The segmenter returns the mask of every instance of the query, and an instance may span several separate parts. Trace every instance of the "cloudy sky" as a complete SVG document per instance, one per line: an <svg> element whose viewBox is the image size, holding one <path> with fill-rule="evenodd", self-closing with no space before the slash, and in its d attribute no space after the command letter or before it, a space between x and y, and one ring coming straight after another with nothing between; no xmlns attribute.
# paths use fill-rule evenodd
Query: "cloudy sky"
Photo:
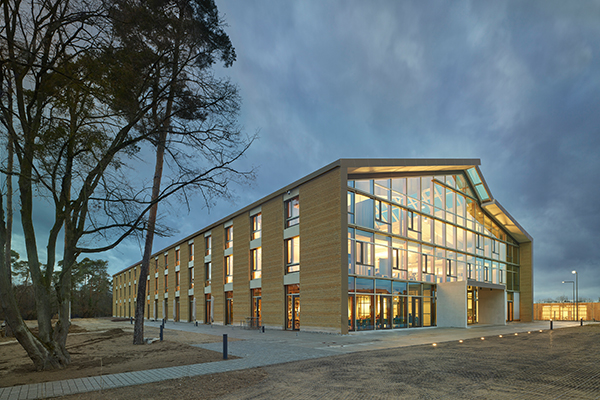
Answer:
<svg viewBox="0 0 600 400"><path fill-rule="evenodd" d="M260 1L216 0L237 53L237 63L223 72L238 84L243 101L240 122L248 133L259 132L260 139L254 144L239 167L257 166L257 179L248 187L237 187L235 201L223 201L210 210L198 209L188 215L186 207L173 206L164 217L177 231L174 237L155 241L155 251L340 158L481 158L481 169L494 196L534 238L535 299L572 295L572 286L560 282L573 279L572 269L579 271L580 297L600 298L600 214L596 206L600 188L600 1L535 1ZM115 273L141 259L141 246L132 240L104 257L110 259L110 273Z"/></svg>

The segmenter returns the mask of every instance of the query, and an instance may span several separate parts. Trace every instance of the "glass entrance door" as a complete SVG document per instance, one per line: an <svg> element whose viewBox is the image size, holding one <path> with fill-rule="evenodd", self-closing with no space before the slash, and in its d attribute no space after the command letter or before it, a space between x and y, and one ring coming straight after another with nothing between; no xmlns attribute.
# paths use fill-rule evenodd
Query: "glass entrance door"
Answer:
<svg viewBox="0 0 600 400"><path fill-rule="evenodd" d="M411 312L409 315L409 319L410 327L422 327L421 306L421 297L411 297Z"/></svg>
<svg viewBox="0 0 600 400"><path fill-rule="evenodd" d="M477 296L478 298L477 288L469 286L467 289L467 324L475 324L478 322L477 309Z"/></svg>
<svg viewBox="0 0 600 400"><path fill-rule="evenodd" d="M286 328L289 330L299 330L300 326L300 322L299 318L300 314L300 303L299 294L288 294L287 313L287 324Z"/></svg>
<svg viewBox="0 0 600 400"><path fill-rule="evenodd" d="M387 296L376 296L377 309L376 310L376 323L377 321L376 329L391 329L392 326L391 321L391 310L392 312L391 302L392 298Z"/></svg>

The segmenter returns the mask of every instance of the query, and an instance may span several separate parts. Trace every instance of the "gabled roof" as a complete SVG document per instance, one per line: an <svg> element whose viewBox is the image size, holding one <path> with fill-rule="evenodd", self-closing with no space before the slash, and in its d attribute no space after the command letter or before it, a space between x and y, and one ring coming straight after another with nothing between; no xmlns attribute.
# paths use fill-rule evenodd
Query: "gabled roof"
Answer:
<svg viewBox="0 0 600 400"><path fill-rule="evenodd" d="M500 204L493 196L480 170L481 160L477 159L340 159L336 163L346 168L349 178L361 176L366 178L370 175L379 176L403 174L438 173L463 171L468 179L481 203L482 208L500 225L506 229L517 242L528 242L534 240Z"/></svg>

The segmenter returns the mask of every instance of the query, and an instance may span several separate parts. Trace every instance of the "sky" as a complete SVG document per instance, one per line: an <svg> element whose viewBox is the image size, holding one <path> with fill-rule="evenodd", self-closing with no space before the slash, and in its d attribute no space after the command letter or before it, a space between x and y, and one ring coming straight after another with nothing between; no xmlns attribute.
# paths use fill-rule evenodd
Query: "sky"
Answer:
<svg viewBox="0 0 600 400"><path fill-rule="evenodd" d="M310 173L340 158L481 158L480 168L494 196L534 239L534 299L564 296L572 299L572 284L562 284L562 280L573 280L572 270L578 271L580 297L600 299L600 215L595 204L600 195L600 1L368 1L316 1L216 0L238 59L229 69L217 68L216 74L229 76L238 87L243 100L239 122L248 134L258 133L259 137L238 165L241 169L256 168L256 179L250 185L234 187L234 198L220 201L208 211L198 199L192 199L192 211L177 203L159 210L163 218L176 232L173 237L156 239L155 252ZM141 260L141 244L132 240L101 256L110 261L109 273L115 273Z"/></svg>

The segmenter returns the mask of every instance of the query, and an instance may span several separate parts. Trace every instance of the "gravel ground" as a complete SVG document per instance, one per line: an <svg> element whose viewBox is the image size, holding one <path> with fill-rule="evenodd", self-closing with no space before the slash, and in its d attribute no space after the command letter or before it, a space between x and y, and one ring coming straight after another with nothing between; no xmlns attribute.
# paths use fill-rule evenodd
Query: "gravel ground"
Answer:
<svg viewBox="0 0 600 400"><path fill-rule="evenodd" d="M589 326L508 336L466 340L462 343L456 342L441 343L436 346L426 345L357 353L267 367L268 378L258 384L244 390L232 393L224 398L229 399L252 399L275 398L298 399L320 398L335 399L448 399L600 399L600 325Z"/></svg>

